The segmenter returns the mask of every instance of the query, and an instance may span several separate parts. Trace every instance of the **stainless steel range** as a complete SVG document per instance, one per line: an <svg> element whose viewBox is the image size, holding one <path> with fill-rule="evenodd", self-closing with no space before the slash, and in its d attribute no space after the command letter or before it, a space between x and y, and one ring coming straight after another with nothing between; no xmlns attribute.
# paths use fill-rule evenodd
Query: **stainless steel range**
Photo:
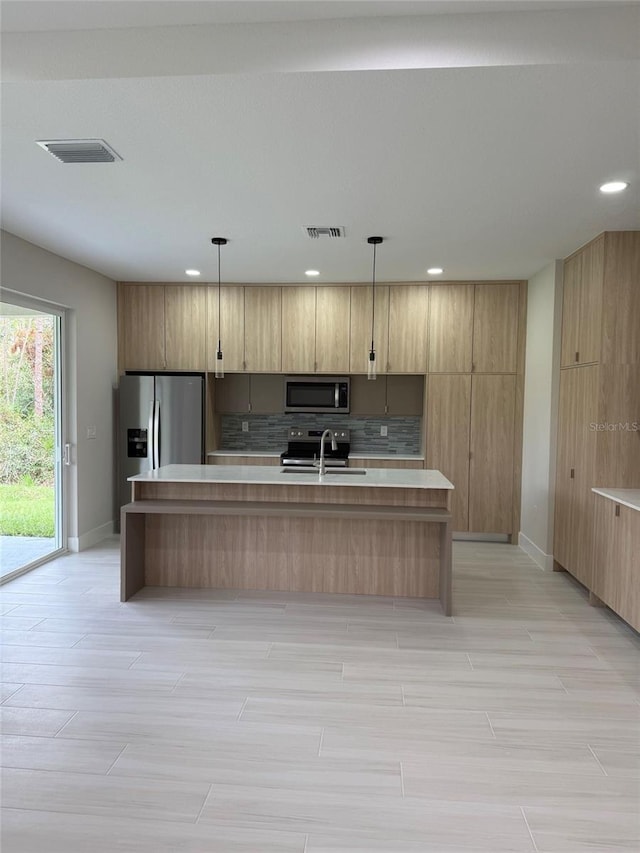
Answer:
<svg viewBox="0 0 640 853"><path fill-rule="evenodd" d="M308 467L313 465L320 457L322 429L307 429L292 427L288 431L288 441L287 450L280 455L281 464L286 467ZM345 429L333 429L337 445L337 450L332 450L330 439L325 440L325 467L347 467L350 448L350 431Z"/></svg>

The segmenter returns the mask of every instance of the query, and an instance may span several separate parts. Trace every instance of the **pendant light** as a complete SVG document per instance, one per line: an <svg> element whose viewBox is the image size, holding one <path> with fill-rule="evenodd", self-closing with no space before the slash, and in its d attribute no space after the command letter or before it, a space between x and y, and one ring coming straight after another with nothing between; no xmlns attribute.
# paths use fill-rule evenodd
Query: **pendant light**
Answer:
<svg viewBox="0 0 640 853"><path fill-rule="evenodd" d="M371 346L368 354L367 365L367 380L376 380L377 376L376 363L376 355L374 343L375 309L375 294L376 272L376 247L383 242L383 238L379 236L372 236L366 239L368 243L373 246L373 261L372 284L372 313L371 336Z"/></svg>
<svg viewBox="0 0 640 853"><path fill-rule="evenodd" d="M217 246L218 258L218 339L215 366L215 378L220 379L224 378L224 372L223 355L221 347L221 285L220 262L220 247L227 244L228 239L220 237L214 237L211 242Z"/></svg>

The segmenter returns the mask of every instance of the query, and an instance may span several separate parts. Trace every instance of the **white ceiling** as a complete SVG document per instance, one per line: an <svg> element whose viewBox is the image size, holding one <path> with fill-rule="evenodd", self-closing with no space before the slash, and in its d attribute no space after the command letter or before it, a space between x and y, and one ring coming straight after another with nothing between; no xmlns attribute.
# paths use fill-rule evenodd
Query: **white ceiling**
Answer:
<svg viewBox="0 0 640 853"><path fill-rule="evenodd" d="M564 256L603 229L640 228L640 52L638 4L514 4L454 3L121 3L53 3L3 3L2 218L6 230L119 280L186 280L183 269L196 266L207 280L217 275L211 235L227 236L222 271L224 281L300 281L309 267L321 270L319 281L362 281L370 276L369 234L387 238L378 253L379 280L424 280L427 266L443 265L447 279L528 277L553 259ZM104 137L124 159L115 165L63 166L35 144L35 139ZM306 225L345 225L347 239L310 241L301 230ZM631 181L630 190L618 197L599 195L597 185L615 177ZM451 5L459 14L440 14Z"/></svg>

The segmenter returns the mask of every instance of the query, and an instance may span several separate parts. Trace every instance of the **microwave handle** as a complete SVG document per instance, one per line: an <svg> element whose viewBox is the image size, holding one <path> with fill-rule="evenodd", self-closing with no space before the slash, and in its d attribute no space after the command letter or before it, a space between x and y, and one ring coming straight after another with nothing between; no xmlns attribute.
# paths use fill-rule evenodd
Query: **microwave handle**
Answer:
<svg viewBox="0 0 640 853"><path fill-rule="evenodd" d="M334 401L334 405L336 409L340 407L340 383L336 382L335 384Z"/></svg>

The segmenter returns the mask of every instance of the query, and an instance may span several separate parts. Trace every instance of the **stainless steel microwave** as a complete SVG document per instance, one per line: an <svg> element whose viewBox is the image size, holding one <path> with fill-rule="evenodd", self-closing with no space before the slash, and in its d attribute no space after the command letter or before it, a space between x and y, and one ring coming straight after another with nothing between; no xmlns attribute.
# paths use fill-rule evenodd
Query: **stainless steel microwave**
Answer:
<svg viewBox="0 0 640 853"><path fill-rule="evenodd" d="M350 378L344 377L288 376L285 380L285 413L307 412L312 413L350 413Z"/></svg>

